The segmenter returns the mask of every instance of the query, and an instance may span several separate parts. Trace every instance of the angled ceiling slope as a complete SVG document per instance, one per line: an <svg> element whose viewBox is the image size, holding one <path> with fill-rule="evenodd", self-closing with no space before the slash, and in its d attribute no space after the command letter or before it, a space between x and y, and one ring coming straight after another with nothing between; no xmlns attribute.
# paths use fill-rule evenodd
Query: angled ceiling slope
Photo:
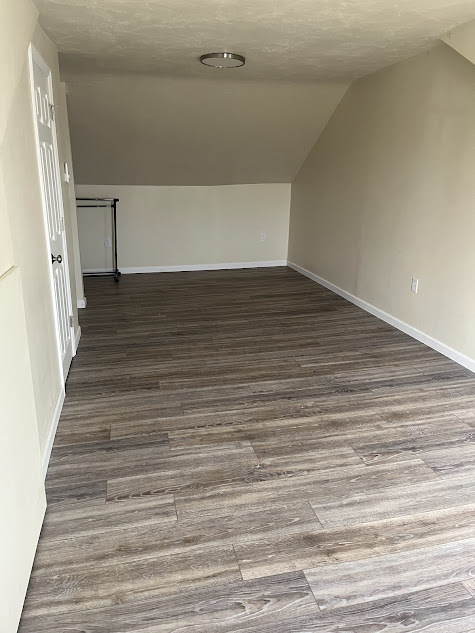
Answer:
<svg viewBox="0 0 475 633"><path fill-rule="evenodd" d="M472 20L471 22L464 24L443 36L442 41L449 45L472 63L475 64L475 20Z"/></svg>
<svg viewBox="0 0 475 633"><path fill-rule="evenodd" d="M131 75L117 74L88 76L82 75L70 76L68 80L68 106L76 182L85 184L172 185L205 185L291 182L346 90L347 85L334 83L314 84L269 83L199 79L170 79L139 74Z"/></svg>
<svg viewBox="0 0 475 633"><path fill-rule="evenodd" d="M68 82L71 134L77 182L86 184L203 185L292 181L352 80L430 47L440 35L475 16L474 0L361 0L353 2L326 0L242 0L233 3L222 0L35 0L40 11L40 23L60 49L63 78ZM226 50L246 55L246 66L224 72L204 66L197 61L202 53Z"/></svg>

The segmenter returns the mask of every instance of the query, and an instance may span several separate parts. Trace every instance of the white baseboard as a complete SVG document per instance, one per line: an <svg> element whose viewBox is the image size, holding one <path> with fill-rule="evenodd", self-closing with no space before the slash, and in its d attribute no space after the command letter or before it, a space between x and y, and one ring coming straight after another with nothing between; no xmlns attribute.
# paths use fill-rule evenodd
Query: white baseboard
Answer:
<svg viewBox="0 0 475 633"><path fill-rule="evenodd" d="M78 299L77 302L77 307L78 309L82 309L86 308L87 304L87 298L85 297L82 299Z"/></svg>
<svg viewBox="0 0 475 633"><path fill-rule="evenodd" d="M47 471L55 436L61 413L65 397L65 393L64 388L62 388L58 398L51 423L50 429L43 453L42 462L42 469L44 478L46 478Z"/></svg>
<svg viewBox="0 0 475 633"><path fill-rule="evenodd" d="M247 262L241 262L210 264L180 265L157 266L137 267L130 267L120 268L120 273L125 274L150 273L165 272L184 272L195 271L220 270L254 268L267 267L287 266L287 260L273 260L269 261ZM95 273L110 272L110 269L86 269L82 271L84 274Z"/></svg>
<svg viewBox="0 0 475 633"><path fill-rule="evenodd" d="M288 266L319 284L323 286L373 315L435 350L471 371L475 373L475 360L461 353L438 340L369 303L346 291L323 278L288 260Z"/></svg>

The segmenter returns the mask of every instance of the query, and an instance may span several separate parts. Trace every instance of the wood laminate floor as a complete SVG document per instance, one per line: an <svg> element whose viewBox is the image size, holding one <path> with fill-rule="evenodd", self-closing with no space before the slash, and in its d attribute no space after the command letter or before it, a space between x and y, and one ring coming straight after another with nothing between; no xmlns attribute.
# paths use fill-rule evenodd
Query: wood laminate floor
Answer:
<svg viewBox="0 0 475 633"><path fill-rule="evenodd" d="M475 632L475 375L288 268L267 269L123 276L117 286L111 278L86 279L87 309L81 312L82 339L67 382L67 394L47 477L48 507L20 627L21 633L310 633Z"/></svg>

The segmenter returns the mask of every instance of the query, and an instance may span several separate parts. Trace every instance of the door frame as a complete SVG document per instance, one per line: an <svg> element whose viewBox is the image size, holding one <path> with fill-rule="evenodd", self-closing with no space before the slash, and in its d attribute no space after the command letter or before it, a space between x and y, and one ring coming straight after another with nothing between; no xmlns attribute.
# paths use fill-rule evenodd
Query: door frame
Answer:
<svg viewBox="0 0 475 633"><path fill-rule="evenodd" d="M32 113L36 151L36 158L41 195L44 233L46 243L48 275L54 315L57 353L59 368L63 388L68 377L64 375L63 366L63 360L61 356L61 345L59 317L57 309L52 266L50 258L49 237L48 231L46 194L43 182L39 136L35 114L36 108L33 64L35 63L47 76L48 88L48 98L50 104L55 108L52 78L52 72L48 65L31 42L28 51L28 59L30 82L30 101L32 108ZM68 306L71 322L70 326L72 345L72 356L76 356L76 338L72 318L73 312L70 279L70 271L64 220L64 203L62 189L62 180L59 157L55 116L51 125L53 140L54 166L56 173L58 186L57 193L62 211L63 233L63 265L66 270L65 278L67 286L66 290Z"/></svg>

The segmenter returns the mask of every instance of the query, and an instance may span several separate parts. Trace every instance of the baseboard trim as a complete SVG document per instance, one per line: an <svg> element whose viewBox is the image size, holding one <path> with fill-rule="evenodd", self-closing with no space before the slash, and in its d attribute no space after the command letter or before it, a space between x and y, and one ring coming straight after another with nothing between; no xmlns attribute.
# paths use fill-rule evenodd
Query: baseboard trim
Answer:
<svg viewBox="0 0 475 633"><path fill-rule="evenodd" d="M62 387L55 408L46 444L43 452L42 463L42 469L44 478L46 478L47 471L53 446L54 440L60 417L65 397L65 391Z"/></svg>
<svg viewBox="0 0 475 633"><path fill-rule="evenodd" d="M77 302L77 307L78 309L82 309L86 308L87 304L87 298L85 297L82 299L78 299Z"/></svg>
<svg viewBox="0 0 475 633"><path fill-rule="evenodd" d="M352 303L410 336L454 361L464 367L475 373L475 360L461 353L429 335L425 333L369 303L346 291L325 279L294 263L288 260L288 266L298 272L342 297Z"/></svg>
<svg viewBox="0 0 475 633"><path fill-rule="evenodd" d="M125 274L157 273L160 272L183 272L198 271L217 270L240 269L253 268L287 266L287 260L270 260L272 261L240 262L209 264L177 265L159 266L133 267L128 267L120 268L120 273ZM84 274L93 273L110 272L110 269L86 269L82 271Z"/></svg>

